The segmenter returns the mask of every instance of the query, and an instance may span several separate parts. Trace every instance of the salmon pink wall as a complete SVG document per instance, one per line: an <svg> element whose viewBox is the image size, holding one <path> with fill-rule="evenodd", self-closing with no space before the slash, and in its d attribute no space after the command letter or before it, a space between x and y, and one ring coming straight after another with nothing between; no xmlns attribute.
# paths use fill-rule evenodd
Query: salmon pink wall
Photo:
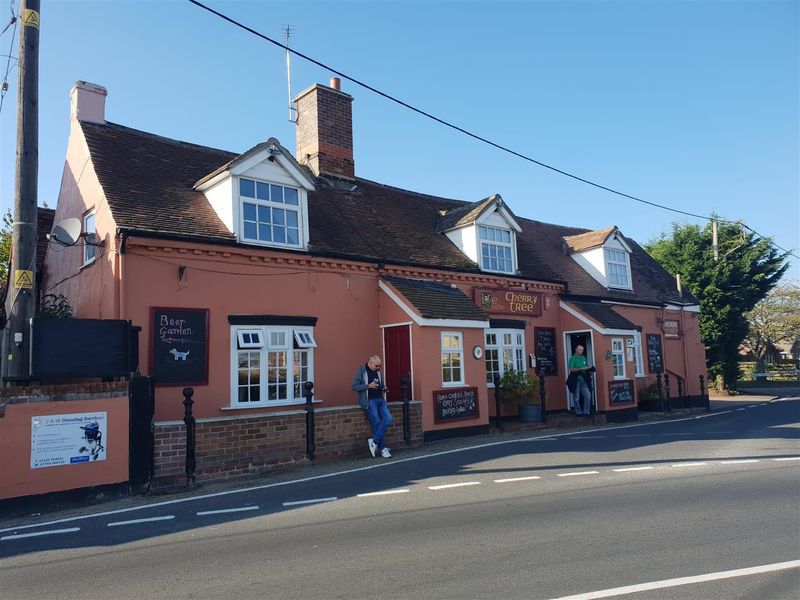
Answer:
<svg viewBox="0 0 800 600"><path fill-rule="evenodd" d="M129 425L128 420L128 397L75 401L43 402L7 405L4 417L0 418L0 454L3 458L3 467L0 471L0 499L40 494L106 484L120 483L128 480ZM104 442L106 450L106 460L31 469L31 418L36 416L87 413L105 411L107 415L107 433Z"/></svg>

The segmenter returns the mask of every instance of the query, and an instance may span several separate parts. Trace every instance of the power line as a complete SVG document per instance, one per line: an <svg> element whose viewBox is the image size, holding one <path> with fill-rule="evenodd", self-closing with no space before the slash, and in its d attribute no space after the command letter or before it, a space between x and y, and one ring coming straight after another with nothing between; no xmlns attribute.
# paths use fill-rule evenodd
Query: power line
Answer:
<svg viewBox="0 0 800 600"><path fill-rule="evenodd" d="M1 37L7 31L9 27L13 25L9 52L7 56L7 62L5 72L1 83L0 84L0 112L1 112L5 96L8 90L8 77L12 68L11 61L13 57L18 63L18 59L14 58L12 55L13 48L16 35L17 23L18 20L14 8L14 0L10 0L10 4L11 18L9 22L0 34Z"/></svg>
<svg viewBox="0 0 800 600"><path fill-rule="evenodd" d="M682 215L712 221L716 220L721 222L730 223L734 222L680 210L619 191L568 172L540 161L474 133L425 111L367 84L309 56L302 53L232 18L205 5L197 0L187 1L242 29L282 49L331 72L388 100L452 129L507 153L572 179L619 196L644 204ZM800 258L791 252L780 247L769 239L770 243L789 255ZM747 225L744 226L755 234L765 238Z"/></svg>

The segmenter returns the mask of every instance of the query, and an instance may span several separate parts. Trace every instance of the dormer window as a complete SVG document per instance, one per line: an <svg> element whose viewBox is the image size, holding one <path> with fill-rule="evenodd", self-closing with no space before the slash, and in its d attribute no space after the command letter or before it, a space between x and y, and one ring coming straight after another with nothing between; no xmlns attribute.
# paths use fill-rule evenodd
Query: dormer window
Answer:
<svg viewBox="0 0 800 600"><path fill-rule="evenodd" d="M301 246L299 192L294 188L240 177L239 184L239 192L242 209L242 236L245 241L261 242L278 245Z"/></svg>
<svg viewBox="0 0 800 600"><path fill-rule="evenodd" d="M503 229L482 225L478 226L480 245L481 268L486 271L506 273L514 273L512 242L513 240L510 230Z"/></svg>
<svg viewBox="0 0 800 600"><path fill-rule="evenodd" d="M623 250L604 248L605 253L606 269L608 280L608 287L631 289L631 284L630 267L628 254Z"/></svg>

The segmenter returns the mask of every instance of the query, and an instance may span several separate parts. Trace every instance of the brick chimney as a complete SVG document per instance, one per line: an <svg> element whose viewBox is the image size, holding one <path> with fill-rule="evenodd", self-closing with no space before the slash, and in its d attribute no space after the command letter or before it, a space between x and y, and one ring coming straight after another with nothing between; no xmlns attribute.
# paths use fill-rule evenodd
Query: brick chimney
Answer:
<svg viewBox="0 0 800 600"><path fill-rule="evenodd" d="M87 122L105 124L105 99L107 95L107 90L103 86L83 81L77 81L73 86L70 93L71 103L71 119Z"/></svg>
<svg viewBox="0 0 800 600"><path fill-rule="evenodd" d="M322 173L349 178L354 178L352 119L352 105L353 97L340 91L340 82L338 78L332 78L329 87L320 84L316 84L300 93L295 100L297 111L296 138L296 159L302 164L308 165L316 175Z"/></svg>

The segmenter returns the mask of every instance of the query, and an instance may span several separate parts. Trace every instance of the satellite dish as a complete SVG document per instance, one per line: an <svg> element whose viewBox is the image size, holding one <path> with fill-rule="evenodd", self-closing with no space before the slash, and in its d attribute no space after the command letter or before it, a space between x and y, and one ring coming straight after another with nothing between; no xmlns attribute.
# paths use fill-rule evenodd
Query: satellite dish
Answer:
<svg viewBox="0 0 800 600"><path fill-rule="evenodd" d="M67 246L72 246L77 242L81 234L82 225L80 219L76 218L68 218L55 225L50 235L50 239Z"/></svg>

